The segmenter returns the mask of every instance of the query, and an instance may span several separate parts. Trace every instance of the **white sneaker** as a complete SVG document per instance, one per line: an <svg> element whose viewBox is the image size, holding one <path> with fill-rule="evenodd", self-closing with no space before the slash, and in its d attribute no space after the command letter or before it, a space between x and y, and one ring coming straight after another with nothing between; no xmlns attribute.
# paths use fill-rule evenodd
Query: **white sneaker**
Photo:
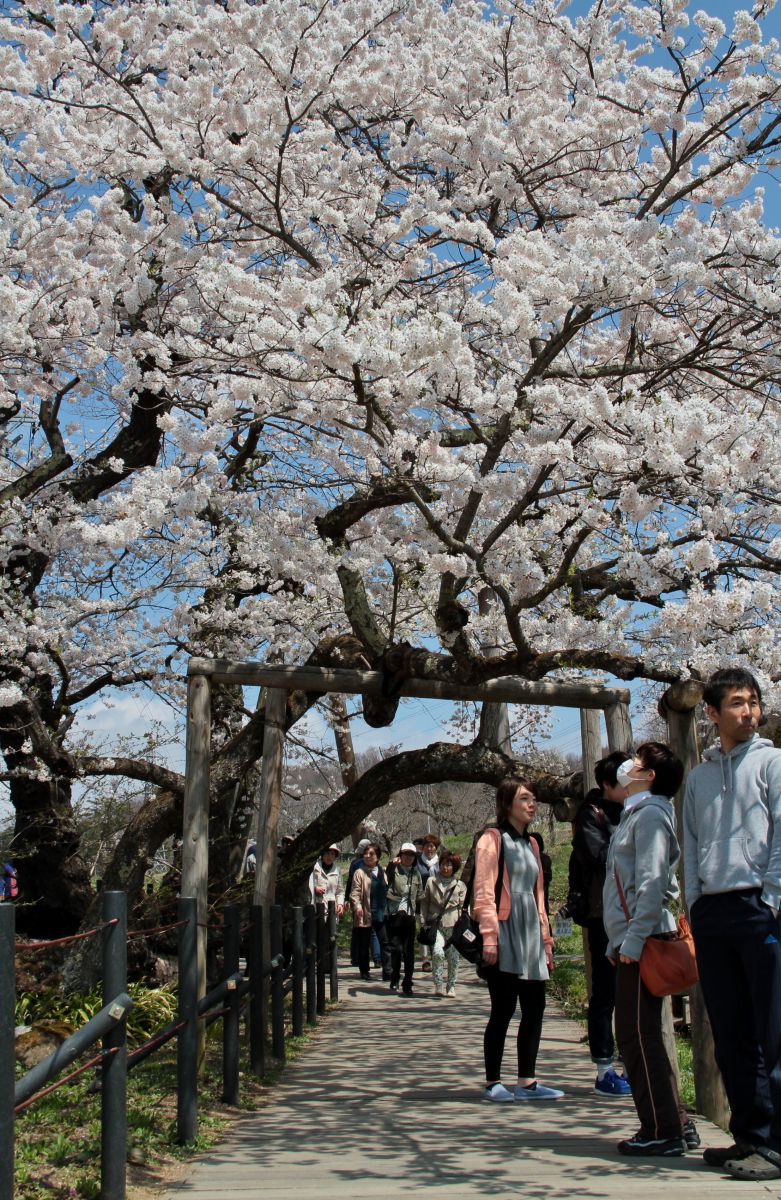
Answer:
<svg viewBox="0 0 781 1200"><path fill-rule="evenodd" d="M513 1102L515 1098L513 1092L505 1088L499 1081L488 1087L485 1088L484 1093L485 1099L496 1103Z"/></svg>
<svg viewBox="0 0 781 1200"><path fill-rule="evenodd" d="M533 1101L554 1100L564 1097L564 1092L560 1090L541 1085L536 1081L528 1087L516 1086L514 1090L514 1099L524 1101Z"/></svg>
<svg viewBox="0 0 781 1200"><path fill-rule="evenodd" d="M446 989L445 995L449 998L454 998L456 994L456 990L455 986L451 986Z"/></svg>

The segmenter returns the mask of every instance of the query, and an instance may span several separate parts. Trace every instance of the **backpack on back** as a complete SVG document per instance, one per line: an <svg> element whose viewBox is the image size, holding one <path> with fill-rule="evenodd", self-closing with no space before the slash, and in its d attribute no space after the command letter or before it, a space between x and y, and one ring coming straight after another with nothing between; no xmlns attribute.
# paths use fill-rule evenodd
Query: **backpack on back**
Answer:
<svg viewBox="0 0 781 1200"><path fill-rule="evenodd" d="M560 911L561 917L570 917L577 925L584 926L589 918L590 909L589 896L593 874L583 863L573 850L570 856L568 866L568 895L564 906ZM598 824L603 830L607 828L607 819L604 812L597 805L590 805Z"/></svg>

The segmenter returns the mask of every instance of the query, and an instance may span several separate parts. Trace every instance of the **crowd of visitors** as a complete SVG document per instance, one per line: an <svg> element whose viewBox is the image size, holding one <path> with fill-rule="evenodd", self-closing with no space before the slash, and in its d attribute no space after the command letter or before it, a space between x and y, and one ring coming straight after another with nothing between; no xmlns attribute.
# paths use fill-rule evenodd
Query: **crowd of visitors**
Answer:
<svg viewBox="0 0 781 1200"><path fill-rule="evenodd" d="M781 822L781 751L756 733L763 701L757 680L743 668L716 671L705 688L706 712L720 739L688 777L684 803L684 883L704 998L714 1035L715 1051L730 1105L732 1145L704 1150L704 1161L739 1179L781 1179L781 838L773 840ZM458 931L467 916L468 936L481 942L476 972L486 987L491 1007L483 1037L486 1100L495 1103L556 1101L565 1091L537 1079L537 1064L553 950L548 910L550 862L539 834L529 830L537 811L536 786L530 777L508 777L496 789L496 821L476 835L467 886L459 876L463 861L433 834L404 843L384 868L380 844L366 839L358 845L343 889L336 844L324 849L310 877L310 896L353 914L351 960L366 981L373 962L392 992L413 996L418 939L421 969L431 971L434 997L454 998L462 961ZM662 1030L663 999L647 987L640 960L650 939L657 945L675 937L681 900L677 874L681 859L672 799L683 781L684 765L664 742L645 741L633 752L615 751L595 765L596 787L587 794L574 819L567 904L561 911L583 926L591 961L591 993L588 1006L588 1045L596 1070L594 1092L607 1099L632 1099L641 1124L637 1133L617 1143L621 1155L675 1157L701 1145L696 1125L683 1107ZM505 1042L516 1009L521 1010L516 1039L517 1074L512 1084L501 1081Z"/></svg>

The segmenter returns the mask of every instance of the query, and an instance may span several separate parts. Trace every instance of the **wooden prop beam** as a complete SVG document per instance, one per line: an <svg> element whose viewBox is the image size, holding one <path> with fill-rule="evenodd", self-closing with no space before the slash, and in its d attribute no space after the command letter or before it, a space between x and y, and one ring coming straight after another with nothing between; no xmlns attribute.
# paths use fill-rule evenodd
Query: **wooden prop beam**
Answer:
<svg viewBox="0 0 781 1200"><path fill-rule="evenodd" d="M279 688L268 688L266 692L264 736L256 842L256 870L253 903L263 907L265 924L274 900L276 873L279 815L280 814L287 692Z"/></svg>
<svg viewBox="0 0 781 1200"><path fill-rule="evenodd" d="M694 1084L698 1111L723 1129L728 1129L730 1111L720 1072L716 1064L712 1032L701 989L698 985L691 992L691 1023ZM670 746L684 764L684 779L674 799L679 839L683 848L684 834L682 811L686 780L690 771L699 764L700 758L696 727L696 707L702 697L702 685L693 681L675 685L666 692L659 704L659 712L667 721Z"/></svg>
<svg viewBox="0 0 781 1200"><path fill-rule="evenodd" d="M580 683L530 682L514 677L508 677L467 685L434 680L412 678L405 682L401 695L418 698L483 701L502 703L541 704L563 707L609 709L615 705L629 705L630 694L627 689L603 687L597 684ZM338 692L349 694L382 693L383 673L337 668L322 668L306 666L282 667L249 661L243 662L215 659L191 658L187 674L204 676L216 684L237 684L315 692Z"/></svg>
<svg viewBox="0 0 781 1200"><path fill-rule="evenodd" d="M197 995L204 996L206 988L206 933L205 926L207 914L209 785L211 744L211 699L209 678L201 675L191 675L188 680L186 732L186 768L183 807L183 827L181 896L195 899L198 924L196 944L197 980Z"/></svg>

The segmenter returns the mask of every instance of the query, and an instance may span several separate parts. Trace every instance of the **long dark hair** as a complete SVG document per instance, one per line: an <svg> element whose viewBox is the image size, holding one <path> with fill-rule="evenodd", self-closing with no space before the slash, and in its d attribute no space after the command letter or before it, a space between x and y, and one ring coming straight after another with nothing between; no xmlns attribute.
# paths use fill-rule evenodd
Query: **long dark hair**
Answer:
<svg viewBox="0 0 781 1200"><path fill-rule="evenodd" d="M497 788L496 799L496 817L497 823L500 827L507 822L514 797L519 788L524 787L537 799L537 784L528 777L510 776L502 780Z"/></svg>

